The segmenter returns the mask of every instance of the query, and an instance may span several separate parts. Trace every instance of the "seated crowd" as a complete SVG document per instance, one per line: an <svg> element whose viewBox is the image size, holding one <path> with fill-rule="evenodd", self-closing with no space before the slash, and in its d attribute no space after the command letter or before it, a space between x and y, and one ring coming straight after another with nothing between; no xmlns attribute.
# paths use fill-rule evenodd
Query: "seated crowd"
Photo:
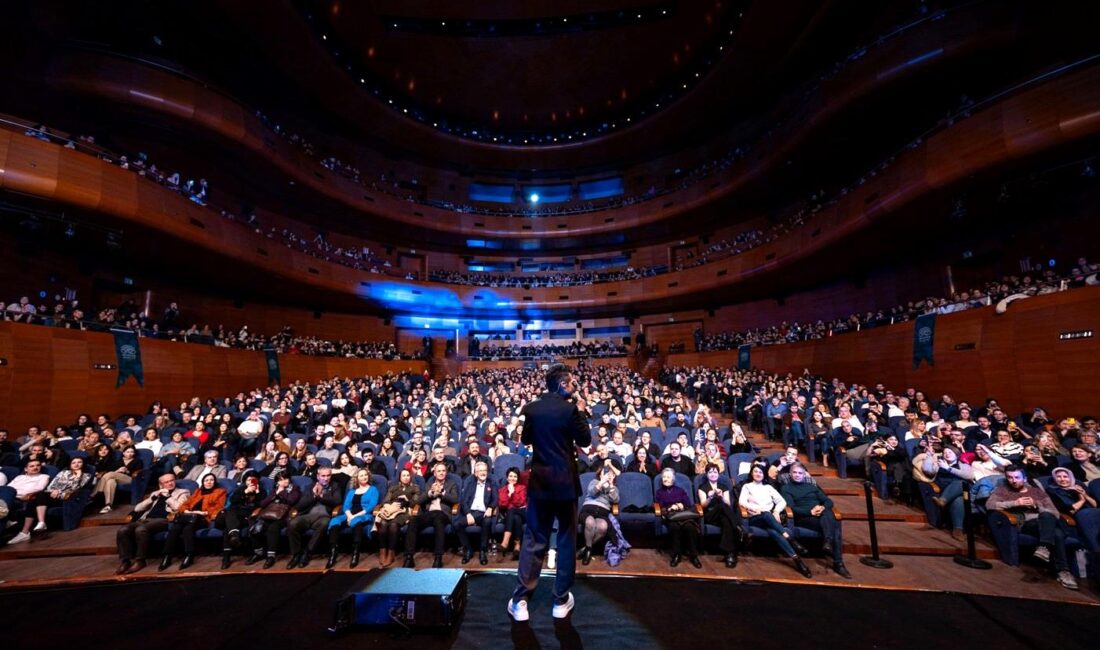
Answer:
<svg viewBox="0 0 1100 650"><path fill-rule="evenodd" d="M470 345L468 352L469 358L506 359L530 359L554 357L563 358L616 357L627 355L628 349L626 345L608 340L597 342L572 342L568 344L548 344L528 345L491 343L483 343L476 339L472 340L477 342Z"/></svg>
<svg viewBox="0 0 1100 650"><path fill-rule="evenodd" d="M524 288L583 286L597 283L627 281L652 276L665 271L665 267L644 267L637 269L629 267L615 271L575 271L554 273L553 275L469 273L441 270L431 272L429 279L434 282L474 286Z"/></svg>
<svg viewBox="0 0 1100 650"><path fill-rule="evenodd" d="M203 343L220 347L253 350L273 349L281 354L297 354L309 356L330 356L379 359L413 359L422 357L422 351L411 353L401 352L393 341L355 341L329 340L297 335L288 325L275 335L253 334L246 325L237 330L218 325L215 329L206 324L200 328L196 323L187 328L182 324L178 303L171 302L159 319L143 313L132 299L128 299L117 307L97 310L94 317L85 311L79 300L55 295L53 309L42 303L36 306L26 295L6 304L0 300L0 320L74 329L101 331L117 328L134 329L140 336L175 341Z"/></svg>
<svg viewBox="0 0 1100 650"><path fill-rule="evenodd" d="M881 384L871 387L824 380L810 375L781 377L756 371L698 368L669 368L659 378L666 385L723 412L736 414L771 439L782 440L789 452L773 461L781 473L795 461L803 448L812 463L818 455L826 466L834 460L842 478L850 467L862 468L882 500L900 499L923 506L930 525L947 527L955 539L963 538L965 495L980 514L988 513L991 532L1003 557L1014 557L1013 540L1036 537L1034 558L1052 564L1060 584L1073 590L1078 587L1066 552L1072 541L1087 550L1096 551L1089 540L1100 524L1100 510L1095 510L1100 494L1100 428L1094 416L1053 418L1041 407L1015 415L1008 414L993 398L975 405L944 395L937 400L914 388L896 394ZM718 448L719 455L737 453Z"/></svg>
<svg viewBox="0 0 1100 650"><path fill-rule="evenodd" d="M984 286L956 293L948 297L931 297L901 305L827 321L821 320L813 323L785 322L765 328L752 329L739 332L705 333L700 332L696 344L696 351L731 350L743 345L772 345L825 338L837 334L909 321L923 314L943 314L994 305L1003 301L1046 294L1074 287L1097 284L1097 274L1100 270L1100 263L1091 263L1081 256L1068 272L1060 274L1051 269L1038 269L1032 274L1005 276L998 281L987 282Z"/></svg>
<svg viewBox="0 0 1100 650"><path fill-rule="evenodd" d="M26 543L52 523L55 510L78 508L71 528L87 509L110 513L124 487L134 505L131 521L117 530L121 574L143 570L156 542L163 540L160 570L166 570L182 551L182 568L191 566L198 544L215 544L226 568L241 551L249 562L273 566L286 538L290 568L307 565L326 542L331 568L347 543L353 567L373 542L381 566L390 566L400 554L411 567L421 536L430 534L433 565L440 566L453 532L464 564L476 557L484 565L498 548L515 558L522 538L529 448L522 444L523 406L544 391L540 370L498 369L469 372L438 383L407 374L255 390L221 399L191 400L173 408L155 403L147 414L120 417L82 415L72 424L49 429L32 428L14 440L0 430L0 451L9 517L19 530L7 543ZM807 551L779 521L789 502L796 514L816 497L783 489L778 472L761 456L751 499L729 473L717 448L718 431L708 409L622 366L586 369L576 370L594 434L592 444L576 452L585 492L581 505L583 536L580 557L587 564L599 550L614 565L629 554L628 536L671 533L673 565L685 554L698 567L698 549L713 534L728 566L736 566L738 550L751 535L771 537L802 573L810 573L800 558ZM731 427L738 449L752 450L737 424ZM838 554L834 568L846 575ZM828 530L839 540L839 525ZM654 503L666 510L656 517Z"/></svg>

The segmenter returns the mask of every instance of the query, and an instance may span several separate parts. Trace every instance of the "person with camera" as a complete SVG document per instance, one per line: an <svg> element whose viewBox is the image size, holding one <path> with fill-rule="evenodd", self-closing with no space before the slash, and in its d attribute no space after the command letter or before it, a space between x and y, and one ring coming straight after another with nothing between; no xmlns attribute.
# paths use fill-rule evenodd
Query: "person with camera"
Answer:
<svg viewBox="0 0 1100 650"><path fill-rule="evenodd" d="M409 521L406 531L405 557L404 568L414 568L415 564L414 556L419 530L431 526L434 531L433 568L442 568L442 556L445 549L445 538L446 528L451 522L452 507L459 502L459 484L449 475L446 464L439 463L432 468L432 476L424 492L417 503L420 507L419 513Z"/></svg>
<svg viewBox="0 0 1100 650"><path fill-rule="evenodd" d="M923 455L921 470L925 476L933 476L933 481L940 489L940 493L932 499L935 504L949 513L952 527L950 535L954 539L961 539L963 526L964 513L963 494L964 482L973 479L973 469L968 465L961 462L959 449L947 443L940 453L931 452Z"/></svg>
<svg viewBox="0 0 1100 650"><path fill-rule="evenodd" d="M240 483L229 497L226 505L218 519L217 525L224 531L221 569L229 569L233 550L241 545L242 530L247 529L248 524L251 513L255 511L267 495L260 482L258 475L253 470L245 470L241 476Z"/></svg>
<svg viewBox="0 0 1100 650"><path fill-rule="evenodd" d="M226 490L218 486L216 477L212 472L202 476L199 490L189 496L171 522L164 548L164 556L158 568L159 571L164 571L171 565L173 553L181 535L183 539L184 555L179 568L184 571L194 563L195 530L207 527L211 521L215 520L224 507L228 496Z"/></svg>
<svg viewBox="0 0 1100 650"><path fill-rule="evenodd" d="M888 503L892 502L891 489L891 484L897 487L899 494L904 498L908 493L909 466L910 462L906 449L900 444L897 433L890 432L875 440L868 449L865 460L868 477L874 482L879 498Z"/></svg>
<svg viewBox="0 0 1100 650"><path fill-rule="evenodd" d="M585 544L577 555L586 566L590 563L593 547L608 535L612 505L619 502L619 493L615 482L621 471L609 457L598 472L596 477L591 480L586 491L586 496L579 513L579 521L583 524Z"/></svg>
<svg viewBox="0 0 1100 650"><path fill-rule="evenodd" d="M145 568L149 544L154 534L167 530L170 525L169 516L181 511L190 491L176 486L176 476L171 473L164 473L158 480L158 488L134 507L130 523L119 528L116 534L116 542L120 558L120 565L115 575L135 573Z"/></svg>
<svg viewBox="0 0 1100 650"><path fill-rule="evenodd" d="M280 473L275 480L276 485L272 493L260 501L252 516L249 532L254 551L245 564L252 565L264 558L263 569L274 567L280 533L288 522L291 509L298 503L301 497L300 489L290 481L290 473Z"/></svg>
<svg viewBox="0 0 1100 650"><path fill-rule="evenodd" d="M1020 466L1012 465L1005 469L1005 483L994 489L986 502L985 508L990 511L1003 511L1014 514L1020 531L1038 536L1039 541L1032 556L1045 563L1052 561L1058 582L1067 589L1078 589L1078 584L1070 571L1066 555L1065 534L1059 524L1059 512L1045 491L1028 483L1026 472Z"/></svg>

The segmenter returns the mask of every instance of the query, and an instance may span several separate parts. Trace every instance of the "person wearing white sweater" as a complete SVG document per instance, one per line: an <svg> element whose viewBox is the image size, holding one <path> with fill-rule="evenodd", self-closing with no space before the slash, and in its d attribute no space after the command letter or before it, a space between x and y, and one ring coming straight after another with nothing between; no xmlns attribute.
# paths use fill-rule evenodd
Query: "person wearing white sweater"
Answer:
<svg viewBox="0 0 1100 650"><path fill-rule="evenodd" d="M742 486L739 498L739 505L746 510L748 525L763 528L785 554L794 562L796 569L806 577L812 577L812 573L802 560L799 554L806 554L805 549L795 540L790 538L790 534L780 523L780 517L786 508L786 502L776 489L765 481L766 477L765 471L760 465L754 465L750 472L751 481Z"/></svg>

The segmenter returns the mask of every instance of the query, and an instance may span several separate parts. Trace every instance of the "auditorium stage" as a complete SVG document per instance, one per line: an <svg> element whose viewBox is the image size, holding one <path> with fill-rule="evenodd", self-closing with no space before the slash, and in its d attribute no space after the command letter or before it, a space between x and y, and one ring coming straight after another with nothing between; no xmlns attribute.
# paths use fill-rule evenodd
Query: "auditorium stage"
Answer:
<svg viewBox="0 0 1100 650"><path fill-rule="evenodd" d="M146 647L222 648L273 647L314 648L475 648L511 646L522 648L631 648L728 647L730 641L756 648L843 647L920 648L939 647L1056 648L1065 649L1094 647L1094 632L1100 609L1093 605L949 593L847 588L767 582L593 575L580 577L574 591L578 607L564 623L550 617L550 578L544 576L527 624L513 624L504 607L514 583L514 573L490 571L470 572L469 605L459 626L449 634L403 636L395 632L352 630L334 638L325 628L332 623L334 603L352 586L381 574L377 569L366 574L357 572L250 574L164 580L121 581L64 587L0 589L0 610L12 614L6 626L14 647L40 647L77 641L82 648L121 647L139 640Z"/></svg>

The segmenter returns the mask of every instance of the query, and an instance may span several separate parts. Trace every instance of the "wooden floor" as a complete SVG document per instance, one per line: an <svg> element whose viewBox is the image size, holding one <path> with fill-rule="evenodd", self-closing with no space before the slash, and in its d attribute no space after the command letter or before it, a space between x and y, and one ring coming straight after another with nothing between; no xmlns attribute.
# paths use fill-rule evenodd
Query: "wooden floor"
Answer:
<svg viewBox="0 0 1100 650"><path fill-rule="evenodd" d="M971 570L955 563L951 557L965 550L964 542L953 540L946 531L929 529L921 511L899 503L887 504L876 498L875 506L880 552L895 565L892 569L873 569L859 562L860 557L870 553L870 537L861 479L839 479L833 470L814 465L811 470L819 485L828 493L843 516L845 561L854 579L846 580L833 573L823 558L807 558L814 577L804 579L784 558L744 555L735 569L727 569L717 555L702 556L703 569L694 569L687 561L671 569L667 556L651 548L635 548L619 567L612 568L597 558L588 567L578 565L578 574L636 575L750 581L772 581L865 588L941 591L1008 596L1100 605L1100 593L1094 590L1089 579L1082 579L1079 593L1060 587L1042 566L1009 567L998 560L994 546L979 538L976 553L993 564L990 570ZM116 530L131 509L127 506L106 515L87 516L75 531L51 533L29 543L0 547L0 588L115 581L166 579L221 574L220 557L202 556L186 571L178 571L178 565L158 573L156 557L143 572L124 577L113 576L118 564L115 542ZM515 571L515 562L493 562L483 567L475 561L462 566L458 557L450 553L444 556L445 567L463 567L471 571ZM264 572L259 565L247 566L239 556L225 573L285 573L286 556L281 556L275 567ZM369 554L355 570L362 571L377 567L377 555ZM317 558L307 567L293 572L322 572L325 558ZM417 556L418 567L430 567L431 556L422 552ZM335 570L349 572L347 556L343 556ZM758 437L756 442L769 451L777 447Z"/></svg>

